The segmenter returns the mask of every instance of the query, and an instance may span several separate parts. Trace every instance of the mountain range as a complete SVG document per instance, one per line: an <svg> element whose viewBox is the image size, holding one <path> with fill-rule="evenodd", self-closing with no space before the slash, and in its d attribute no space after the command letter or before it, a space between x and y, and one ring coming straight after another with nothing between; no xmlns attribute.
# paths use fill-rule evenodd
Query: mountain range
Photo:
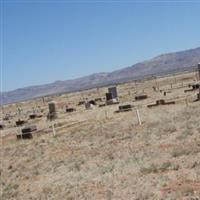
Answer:
<svg viewBox="0 0 200 200"><path fill-rule="evenodd" d="M140 79L147 76L152 76L168 74L173 73L180 71L189 70L193 68L200 62L200 47L192 49L160 55L151 59L133 65L119 70L108 73L98 73L86 76L72 80L60 81L56 81L52 83L48 84L41 85L35 86L31 86L10 91L1 93L1 103L6 104L43 96L46 96L61 93L70 92L99 87L111 84L115 84L131 80L135 80Z"/></svg>

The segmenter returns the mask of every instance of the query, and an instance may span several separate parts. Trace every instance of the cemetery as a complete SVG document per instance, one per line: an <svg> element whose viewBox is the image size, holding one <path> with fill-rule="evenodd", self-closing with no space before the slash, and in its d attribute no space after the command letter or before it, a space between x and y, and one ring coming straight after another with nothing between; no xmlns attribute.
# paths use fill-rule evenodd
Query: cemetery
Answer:
<svg viewBox="0 0 200 200"><path fill-rule="evenodd" d="M45 98L38 98L22 102L2 106L3 113L0 124L2 144L0 144L1 152L5 156L2 181L7 182L11 181L16 184L7 189L3 187L5 199L13 199L14 194L16 199L28 199L29 193L23 191L30 191L33 199L48 199L50 194L51 199L72 199L76 194L78 199L93 199L94 194L96 199L107 199L107 195L112 191L112 199L118 199L121 190L126 191L125 196L121 199L130 199L134 196L140 199L158 191L154 199L172 199L180 198L189 192L200 196L200 180L192 178L194 174L200 174L200 161L199 157L200 149L199 137L200 129L200 96L199 88L190 87L196 77L197 71L181 73L171 76L163 76L152 79L148 78L138 82L135 88L135 81L94 89ZM128 192L131 186L135 187L134 194ZM59 185L53 184L59 179ZM173 190L176 185L176 192ZM176 83L173 82L176 77ZM184 92L192 89L190 92Z"/></svg>

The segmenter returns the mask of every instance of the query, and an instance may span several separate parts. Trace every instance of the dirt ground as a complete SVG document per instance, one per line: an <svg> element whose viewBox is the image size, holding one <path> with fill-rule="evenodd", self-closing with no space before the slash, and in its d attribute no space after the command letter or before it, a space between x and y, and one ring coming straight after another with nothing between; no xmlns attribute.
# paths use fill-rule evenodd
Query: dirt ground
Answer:
<svg viewBox="0 0 200 200"><path fill-rule="evenodd" d="M200 199L200 101L196 101L198 90L185 93L184 90L188 89L188 84L196 79L196 73L186 73L177 75L117 85L120 104L109 105L101 107L97 105L87 111L84 105L77 105L79 101L86 99L91 100L99 97L104 98L107 91L107 87L50 97L41 98L3 106L1 120L5 126L1 133L1 142L0 146L1 156L1 167L0 171L1 195L1 200L41 200L77 200L81 199L88 200L145 200L178 199L183 200ZM16 139L16 134L22 129L14 124L18 118L26 120L31 124L37 125L37 130L33 134L33 139ZM51 99L57 102L58 118L54 121L56 133L54 137L50 121L46 118L48 111L48 103ZM175 104L158 106L150 108L146 106L162 98L167 102L175 100ZM127 103L133 105L132 111L115 113L119 106ZM135 102L135 96L140 94L147 94L149 98ZM29 115L33 112L44 115L40 118L29 119ZM77 109L71 113L65 113L65 105ZM141 118L142 124L138 125L137 109ZM8 120L3 120L6 114L10 114ZM152 87L158 87L155 92ZM96 102L101 105L104 102Z"/></svg>

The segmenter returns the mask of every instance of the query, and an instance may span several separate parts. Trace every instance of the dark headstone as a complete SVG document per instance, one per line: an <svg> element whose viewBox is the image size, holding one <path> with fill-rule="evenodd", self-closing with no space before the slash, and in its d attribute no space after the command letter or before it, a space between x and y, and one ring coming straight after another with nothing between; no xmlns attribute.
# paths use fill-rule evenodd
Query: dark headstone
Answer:
<svg viewBox="0 0 200 200"><path fill-rule="evenodd" d="M34 119L38 116L34 113L32 114L30 114L29 117L30 119Z"/></svg>
<svg viewBox="0 0 200 200"><path fill-rule="evenodd" d="M73 112L77 110L74 108L66 108L66 112Z"/></svg>
<svg viewBox="0 0 200 200"><path fill-rule="evenodd" d="M118 96L117 92L117 88L115 87L110 87L112 88L108 88L108 93L112 93L112 98L117 98Z"/></svg>
<svg viewBox="0 0 200 200"><path fill-rule="evenodd" d="M198 69L199 79L200 81L200 62L198 65Z"/></svg>
<svg viewBox="0 0 200 200"><path fill-rule="evenodd" d="M102 98L95 98L95 102L100 101L98 102L102 102Z"/></svg>
<svg viewBox="0 0 200 200"><path fill-rule="evenodd" d="M135 100L143 100L148 98L148 96L146 95L137 95L139 96L135 96Z"/></svg>
<svg viewBox="0 0 200 200"><path fill-rule="evenodd" d="M0 123L0 130L3 130L5 126L4 124Z"/></svg>
<svg viewBox="0 0 200 200"><path fill-rule="evenodd" d="M129 104L125 105L123 105L119 106L119 110L124 110L131 109L133 107Z"/></svg>
<svg viewBox="0 0 200 200"><path fill-rule="evenodd" d="M21 129L21 133L19 133L15 136L17 136L17 139L31 139L32 137L32 132L36 131L37 129L36 125L29 125L25 126L25 127Z"/></svg>
<svg viewBox="0 0 200 200"><path fill-rule="evenodd" d="M36 125L29 125L25 126L22 130L21 129L22 133L27 133L32 132L37 130L37 129Z"/></svg>
<svg viewBox="0 0 200 200"><path fill-rule="evenodd" d="M26 122L27 121L18 119L16 122L16 126L21 126L25 124Z"/></svg>
<svg viewBox="0 0 200 200"><path fill-rule="evenodd" d="M16 135L17 139L31 139L32 137L32 133L31 132L27 132L29 133L19 134Z"/></svg>
<svg viewBox="0 0 200 200"><path fill-rule="evenodd" d="M106 101L112 100L113 98L113 97L112 93L106 93Z"/></svg>
<svg viewBox="0 0 200 200"><path fill-rule="evenodd" d="M120 105L118 110L114 112L117 112L115 113L124 112L131 111L133 106L129 104L125 104L127 105Z"/></svg>
<svg viewBox="0 0 200 200"><path fill-rule="evenodd" d="M159 100L157 100L155 104L151 104L146 106L149 107L149 108L161 105L166 105L175 104L175 101L165 102L165 100L161 99Z"/></svg>
<svg viewBox="0 0 200 200"><path fill-rule="evenodd" d="M85 101L79 101L78 105L84 105L85 103Z"/></svg>
<svg viewBox="0 0 200 200"><path fill-rule="evenodd" d="M157 100L156 103L158 105L164 105L165 104L165 100L161 99L159 100Z"/></svg>
<svg viewBox="0 0 200 200"><path fill-rule="evenodd" d="M57 118L57 114L56 105L57 103L54 101L52 101L48 103L49 111L48 116L47 114L47 118L50 120L53 120Z"/></svg>

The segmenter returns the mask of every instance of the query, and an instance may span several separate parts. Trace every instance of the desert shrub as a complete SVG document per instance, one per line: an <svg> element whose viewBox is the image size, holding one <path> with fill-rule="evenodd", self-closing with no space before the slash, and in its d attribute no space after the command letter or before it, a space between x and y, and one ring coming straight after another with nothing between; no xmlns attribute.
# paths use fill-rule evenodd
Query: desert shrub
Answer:
<svg viewBox="0 0 200 200"><path fill-rule="evenodd" d="M184 140L185 139L189 136L193 135L193 132L192 131L187 129L187 130L182 131L182 133L180 135L175 138L179 140Z"/></svg>
<svg viewBox="0 0 200 200"><path fill-rule="evenodd" d="M186 156L191 154L195 154L199 152L200 152L200 149L194 146L192 147L188 147L182 148L184 147L178 148L174 148L171 154L172 154L173 157L177 157L181 156L186 155Z"/></svg>
<svg viewBox="0 0 200 200"><path fill-rule="evenodd" d="M2 199L7 199L11 198L16 197L18 193L17 190L19 186L18 184L9 184L3 189L2 196L1 195Z"/></svg>
<svg viewBox="0 0 200 200"><path fill-rule="evenodd" d="M160 165L151 164L149 167L145 167L141 168L140 172L144 174L154 173L163 172L164 172L170 169L174 169L172 163L168 161L166 163L165 161L162 165L158 166Z"/></svg>
<svg viewBox="0 0 200 200"><path fill-rule="evenodd" d="M152 164L148 167L144 167L140 169L140 172L143 174L156 173L157 173L159 169L158 166L154 165L156 164Z"/></svg>
<svg viewBox="0 0 200 200"><path fill-rule="evenodd" d="M168 162L163 163L160 168L161 171L163 172L167 170L172 166L171 162L167 161Z"/></svg>
<svg viewBox="0 0 200 200"><path fill-rule="evenodd" d="M191 152L191 150L187 149L177 149L179 148L175 149L172 151L172 155L173 157L177 157L185 155L189 155Z"/></svg>

